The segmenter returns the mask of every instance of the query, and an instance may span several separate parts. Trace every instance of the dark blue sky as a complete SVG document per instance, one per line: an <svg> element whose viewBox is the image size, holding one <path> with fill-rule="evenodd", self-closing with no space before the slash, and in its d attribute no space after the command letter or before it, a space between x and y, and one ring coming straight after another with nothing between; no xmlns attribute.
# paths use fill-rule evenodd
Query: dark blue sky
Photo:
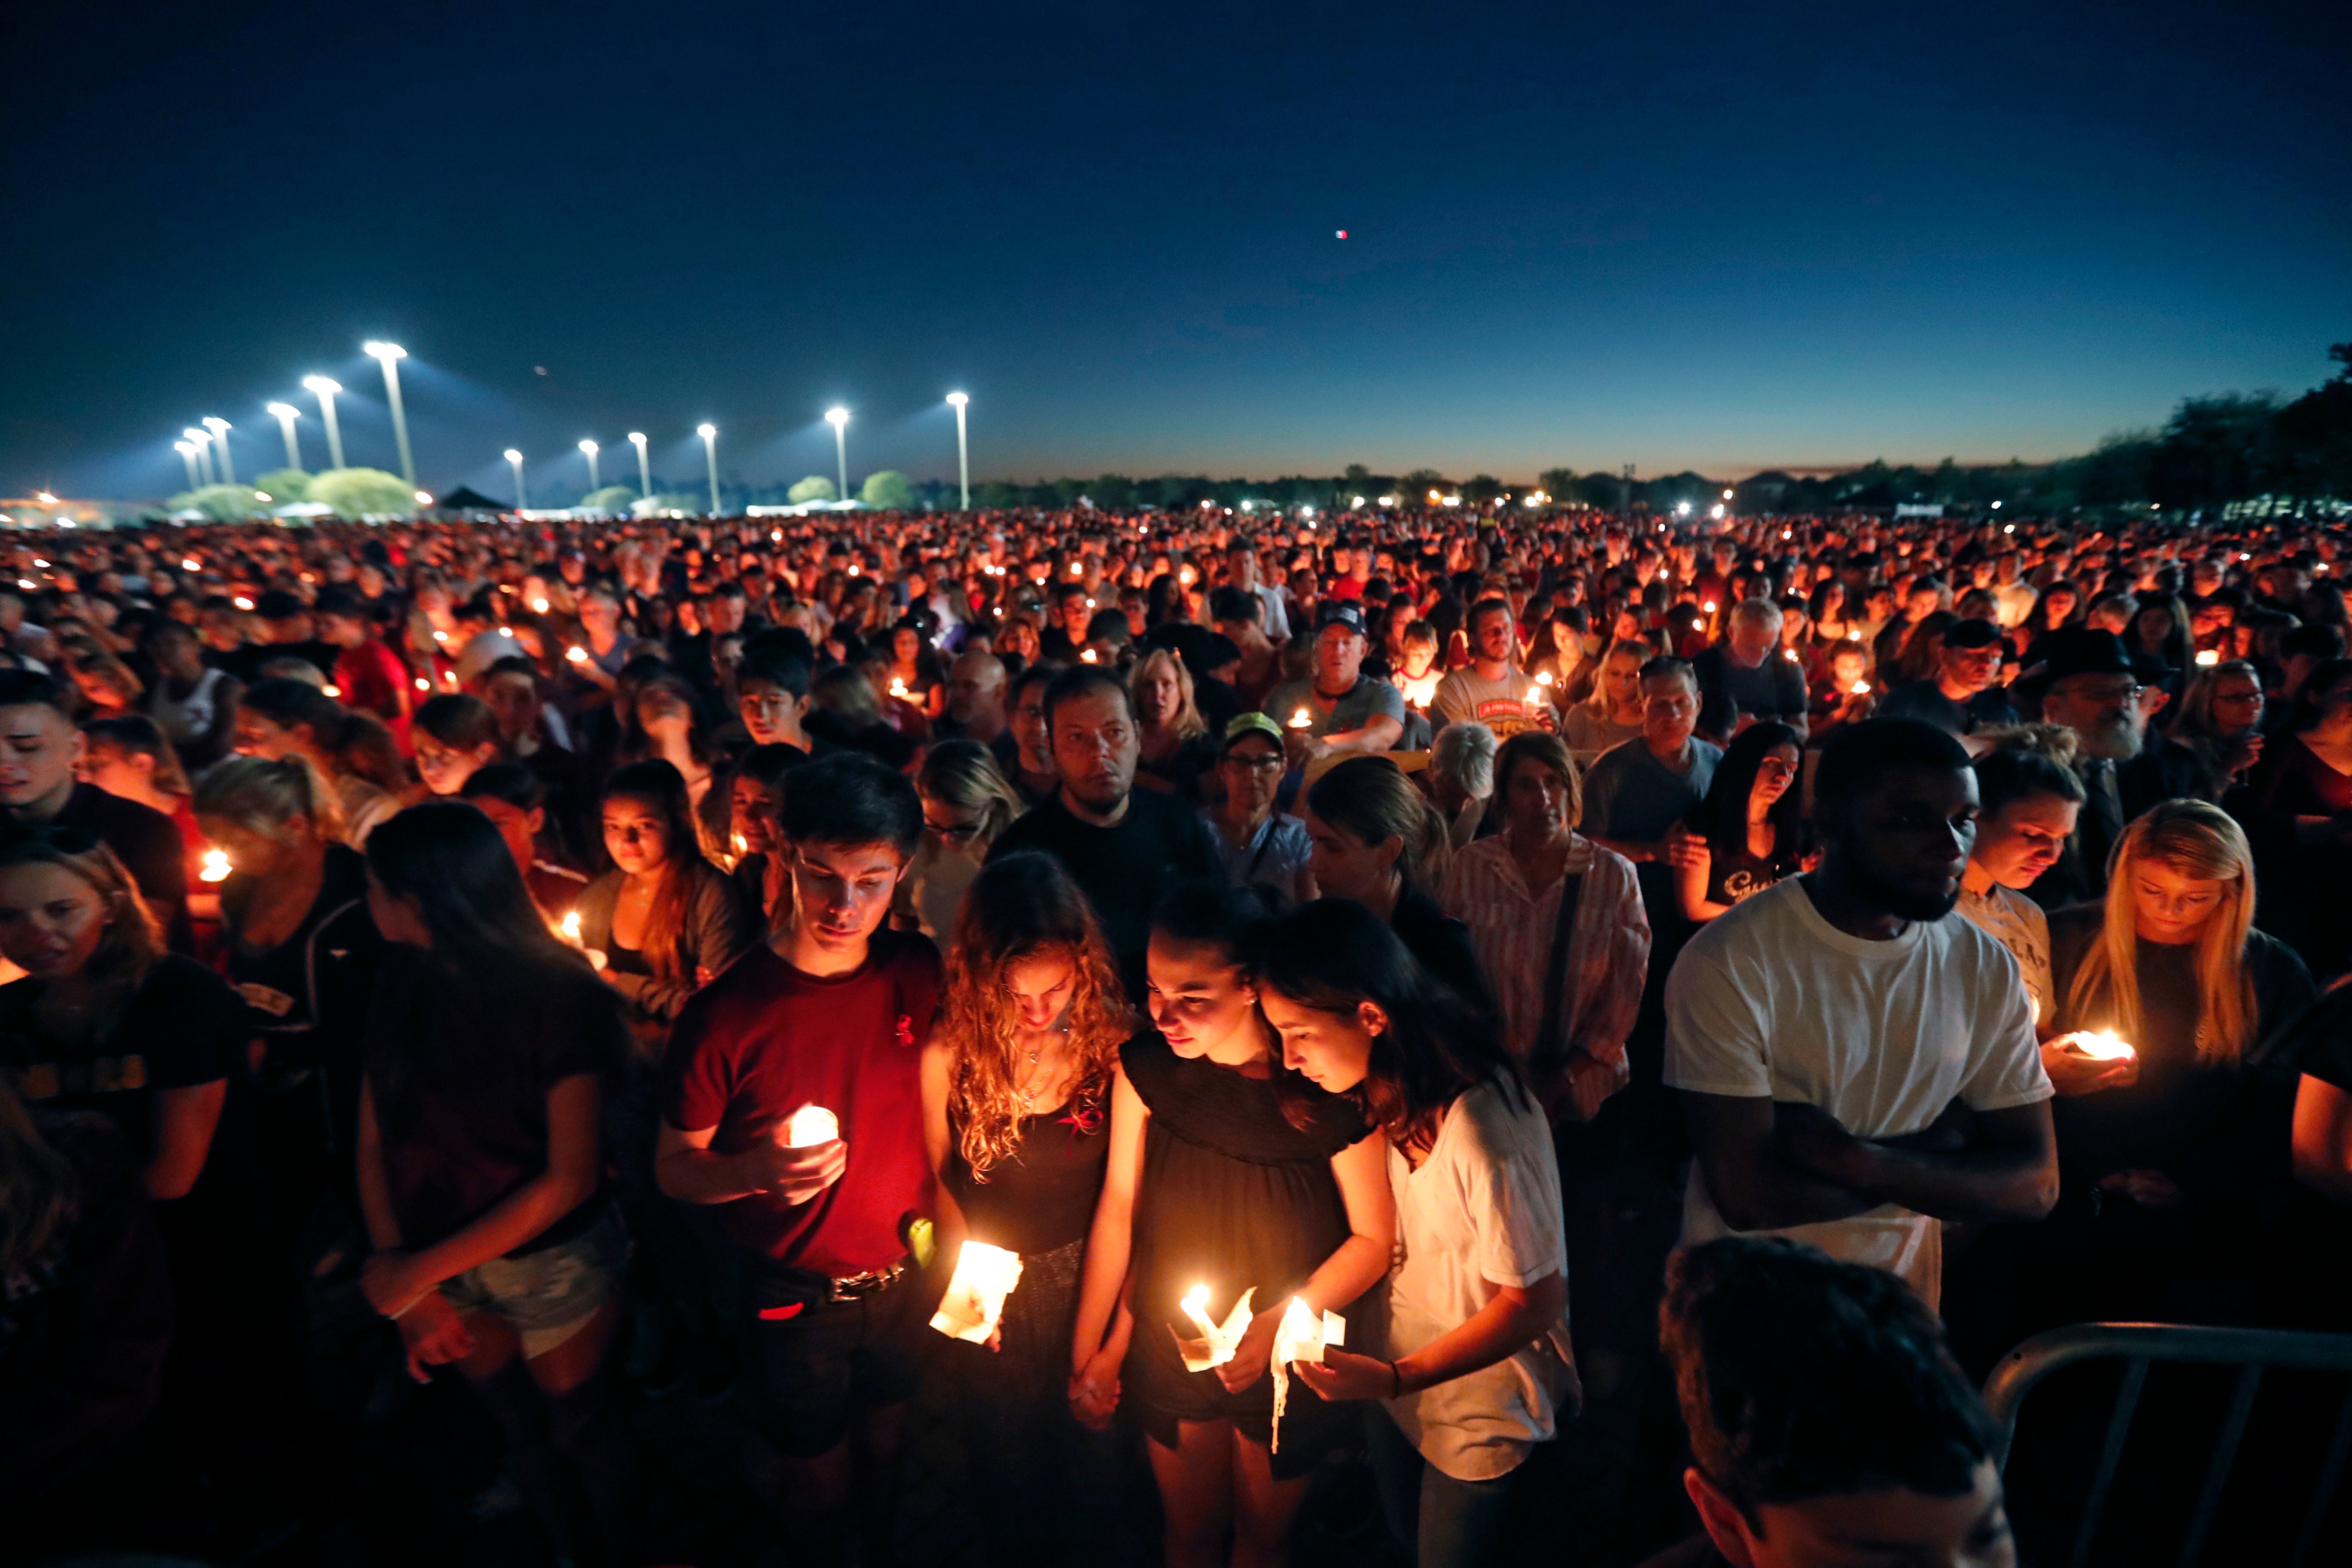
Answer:
<svg viewBox="0 0 2352 1568"><path fill-rule="evenodd" d="M2183 394L2320 381L2326 343L2352 336L2351 8L2303 5L1112 6L452 4L162 8L47 1L0 24L12 62L0 179L0 491L161 496L182 484L174 433L206 414L235 422L241 475L283 460L266 404L316 371L342 380L349 459L395 466L368 336L404 342L421 480L508 493L501 448L522 447L545 497L585 484L574 441L651 433L659 473L697 480L696 422L719 423L724 468L758 482L832 469L824 406L852 406L851 468L952 476L951 388L971 393L974 478L1117 471L1335 472L1347 462L1524 478L1549 465L1700 469L2058 455L2162 417Z"/></svg>

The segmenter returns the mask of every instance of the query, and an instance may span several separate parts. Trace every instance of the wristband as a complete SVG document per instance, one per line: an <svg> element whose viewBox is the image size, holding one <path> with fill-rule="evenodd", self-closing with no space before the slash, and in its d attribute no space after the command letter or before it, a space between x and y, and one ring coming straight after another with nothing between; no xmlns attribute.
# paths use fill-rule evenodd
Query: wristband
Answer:
<svg viewBox="0 0 2352 1568"><path fill-rule="evenodd" d="M1388 1364L1391 1373L1392 1386L1391 1399L1401 1398L1402 1393L1401 1370L1397 1362L1392 1360Z"/></svg>

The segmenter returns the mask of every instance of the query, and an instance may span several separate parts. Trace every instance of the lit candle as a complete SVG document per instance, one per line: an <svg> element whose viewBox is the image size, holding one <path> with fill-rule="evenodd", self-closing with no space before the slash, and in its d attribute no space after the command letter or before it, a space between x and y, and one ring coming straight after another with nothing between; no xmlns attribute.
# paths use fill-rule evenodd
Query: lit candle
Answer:
<svg viewBox="0 0 2352 1568"><path fill-rule="evenodd" d="M206 883L217 883L226 879L233 870L229 858L225 851L216 848L205 851L199 879Z"/></svg>
<svg viewBox="0 0 2352 1568"><path fill-rule="evenodd" d="M889 684L889 695L895 698L905 699L908 695L908 689L903 679L894 677Z"/></svg>
<svg viewBox="0 0 2352 1568"><path fill-rule="evenodd" d="M193 559L185 559L182 563L184 571L191 573L197 573L201 571L200 563Z"/></svg>
<svg viewBox="0 0 2352 1568"><path fill-rule="evenodd" d="M1305 730L1310 728L1312 723L1311 716L1306 708L1299 708L1288 721L1288 727L1295 730Z"/></svg>
<svg viewBox="0 0 2352 1568"><path fill-rule="evenodd" d="M234 598L233 603L236 608L241 611L251 611L254 607L254 601L247 597L240 595ZM30 587L32 584L26 583L24 586Z"/></svg>
<svg viewBox="0 0 2352 1568"><path fill-rule="evenodd" d="M421 677L415 679L415 689L421 691L430 691L430 681Z"/></svg>
<svg viewBox="0 0 2352 1568"><path fill-rule="evenodd" d="M2094 1060L2119 1060L2136 1057L2136 1049L2131 1044L2123 1041L2112 1031L2079 1032L2068 1037L2067 1046L2071 1051Z"/></svg>
<svg viewBox="0 0 2352 1568"><path fill-rule="evenodd" d="M1704 602L1702 608L1705 612L1711 615L1717 611L1717 603L1711 600Z"/></svg>
<svg viewBox="0 0 2352 1568"><path fill-rule="evenodd" d="M566 658L576 664L584 664L589 662L590 656L583 647L574 646L567 650Z"/></svg>
<svg viewBox="0 0 2352 1568"><path fill-rule="evenodd" d="M2217 649L2203 649L2195 654L2195 664L2201 668L2210 668L2218 665L2221 661Z"/></svg>
<svg viewBox="0 0 2352 1568"><path fill-rule="evenodd" d="M550 607L550 602L543 597L534 597L530 602L530 606L534 613L543 615L547 613Z"/></svg>
<svg viewBox="0 0 2352 1568"><path fill-rule="evenodd" d="M1276 1332L1272 1359L1274 1395L1270 1451L1278 1452L1279 1426L1286 1403L1289 1363L1296 1362L1322 1364L1325 1347L1344 1344L1345 1321L1332 1312L1316 1313L1296 1296L1286 1308Z"/></svg>
<svg viewBox="0 0 2352 1568"><path fill-rule="evenodd" d="M1867 694L1871 689L1869 683L1865 681L1856 680L1850 689L1850 694L1857 696Z"/></svg>
<svg viewBox="0 0 2352 1568"><path fill-rule="evenodd" d="M582 945L582 918L578 910L566 912L560 924L560 934L566 942L576 947Z"/></svg>
<svg viewBox="0 0 2352 1568"><path fill-rule="evenodd" d="M1546 670L1537 672L1536 679L1538 685L1543 687L1549 687L1554 684L1554 678L1552 672Z"/></svg>
<svg viewBox="0 0 2352 1568"><path fill-rule="evenodd" d="M1206 1314L1209 1287L1198 1283L1179 1301L1180 1308L1202 1332L1197 1340L1177 1336L1180 1352L1189 1372L1207 1371L1232 1360L1235 1350L1254 1319L1250 1307L1254 1288L1244 1292L1223 1324L1214 1323Z"/></svg>
<svg viewBox="0 0 2352 1568"><path fill-rule="evenodd" d="M1089 647L1081 651L1080 658L1083 662L1091 663L1098 662L1097 655L1093 648Z"/></svg>
<svg viewBox="0 0 2352 1568"><path fill-rule="evenodd" d="M966 1240L960 1250L953 1274L929 1326L950 1338L983 1343L993 1335L1001 1322L1004 1303L1020 1279L1023 1266L1020 1255L989 1244Z"/></svg>
<svg viewBox="0 0 2352 1568"><path fill-rule="evenodd" d="M785 1145L794 1149L814 1147L836 1140L839 1135L838 1121L835 1113L825 1108L811 1105L794 1111L780 1125Z"/></svg>
<svg viewBox="0 0 2352 1568"><path fill-rule="evenodd" d="M323 693L330 698L339 698L342 695L341 688L337 685L331 683L322 688Z"/></svg>

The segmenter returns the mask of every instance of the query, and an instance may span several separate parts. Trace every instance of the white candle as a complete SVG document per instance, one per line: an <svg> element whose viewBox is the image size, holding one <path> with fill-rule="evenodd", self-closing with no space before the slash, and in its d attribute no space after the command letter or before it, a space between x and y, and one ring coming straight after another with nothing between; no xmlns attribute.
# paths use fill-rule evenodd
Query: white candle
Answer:
<svg viewBox="0 0 2352 1568"><path fill-rule="evenodd" d="M967 1240L960 1250L953 1275L929 1326L945 1335L974 1342L986 1342L998 1329L1006 1300L1017 1285L1023 1268L1020 1255L989 1244Z"/></svg>
<svg viewBox="0 0 2352 1568"><path fill-rule="evenodd" d="M1312 720L1308 710L1304 708L1297 709L1288 722L1288 727L1297 730L1304 730L1311 727Z"/></svg>
<svg viewBox="0 0 2352 1568"><path fill-rule="evenodd" d="M2118 1060L2136 1057L2136 1049L2131 1044L2123 1041L2112 1031L2079 1032L2069 1039L2069 1048L2080 1055L2097 1060Z"/></svg>
<svg viewBox="0 0 2352 1568"><path fill-rule="evenodd" d="M839 1135L838 1120L833 1110L810 1104L793 1112L782 1125L786 1147L793 1148L810 1148L836 1140Z"/></svg>
<svg viewBox="0 0 2352 1568"><path fill-rule="evenodd" d="M1322 1364L1325 1348L1344 1344L1345 1322L1337 1313L1315 1313L1298 1297L1293 1297L1286 1308L1276 1332L1272 1359L1274 1395L1270 1451L1278 1452L1279 1426L1286 1404L1289 1363L1296 1362Z"/></svg>
<svg viewBox="0 0 2352 1568"><path fill-rule="evenodd" d="M1178 1337L1179 1351L1189 1372L1207 1371L1232 1360L1240 1340L1245 1335L1253 1320L1250 1303L1254 1295L1254 1286L1237 1300L1223 1324L1213 1321L1205 1313L1209 1287L1198 1283L1179 1301L1180 1308L1202 1332L1197 1341Z"/></svg>
<svg viewBox="0 0 2352 1568"><path fill-rule="evenodd" d="M232 872L232 866L226 852L217 849L210 849L204 853L200 879L208 883L216 883L226 880Z"/></svg>
<svg viewBox="0 0 2352 1568"><path fill-rule="evenodd" d="M581 945L581 914L575 910L564 915L560 925L560 933L565 942L576 947Z"/></svg>

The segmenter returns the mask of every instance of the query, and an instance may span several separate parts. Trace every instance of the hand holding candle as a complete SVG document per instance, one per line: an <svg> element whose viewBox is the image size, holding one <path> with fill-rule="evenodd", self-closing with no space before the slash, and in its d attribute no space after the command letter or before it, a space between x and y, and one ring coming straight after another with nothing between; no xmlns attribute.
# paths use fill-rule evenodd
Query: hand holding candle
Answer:
<svg viewBox="0 0 2352 1568"><path fill-rule="evenodd" d="M1233 1360L1237 1347L1254 1321L1251 1308L1254 1288L1244 1291L1221 1325L1207 1317L1208 1285L1197 1284L1179 1301L1180 1308L1201 1333L1198 1339L1189 1339L1179 1332L1176 1342L1188 1372L1210 1371Z"/></svg>
<svg viewBox="0 0 2352 1568"><path fill-rule="evenodd" d="M847 1152L839 1136L837 1117L825 1108L807 1104L775 1124L769 1138L745 1152L759 1189L794 1205L811 1201L840 1179L845 1169Z"/></svg>
<svg viewBox="0 0 2352 1568"><path fill-rule="evenodd" d="M2070 1097L2129 1086L2137 1080L2139 1064L2136 1049L2109 1031L2077 1031L2044 1042L2041 1051L2043 1065L2058 1094Z"/></svg>
<svg viewBox="0 0 2352 1568"><path fill-rule="evenodd" d="M984 1344L997 1334L1006 1300L1017 1285L1023 1268L1021 1256L992 1245L968 1240L961 1247L952 1277L930 1326L936 1331L956 1339Z"/></svg>
<svg viewBox="0 0 2352 1568"><path fill-rule="evenodd" d="M1288 1303L1276 1331L1272 1358L1274 1397L1269 1451L1278 1453L1280 1424L1286 1404L1289 1381L1288 1367L1293 1363L1320 1365L1327 1347L1344 1343L1345 1321L1336 1313L1313 1311L1297 1296Z"/></svg>

